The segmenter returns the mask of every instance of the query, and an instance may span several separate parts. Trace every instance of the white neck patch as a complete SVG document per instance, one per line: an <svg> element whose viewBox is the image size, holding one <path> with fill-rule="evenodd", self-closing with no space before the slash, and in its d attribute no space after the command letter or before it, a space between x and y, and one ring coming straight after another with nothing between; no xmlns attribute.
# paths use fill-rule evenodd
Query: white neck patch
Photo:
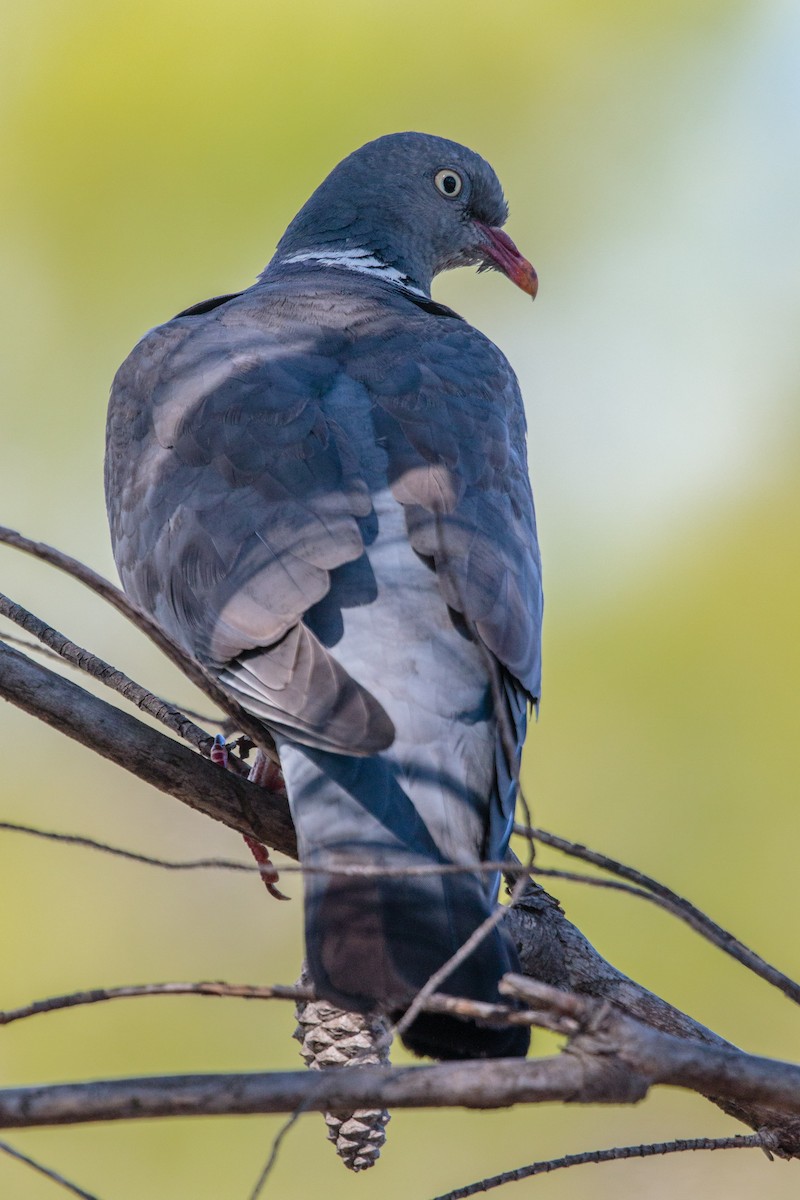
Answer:
<svg viewBox="0 0 800 1200"><path fill-rule="evenodd" d="M312 261L328 266L337 266L375 278L381 279L416 295L427 299L427 294L413 285L408 277L396 268L390 266L365 249L354 248L345 250L313 250L298 253L282 260L286 264L308 261Z"/></svg>

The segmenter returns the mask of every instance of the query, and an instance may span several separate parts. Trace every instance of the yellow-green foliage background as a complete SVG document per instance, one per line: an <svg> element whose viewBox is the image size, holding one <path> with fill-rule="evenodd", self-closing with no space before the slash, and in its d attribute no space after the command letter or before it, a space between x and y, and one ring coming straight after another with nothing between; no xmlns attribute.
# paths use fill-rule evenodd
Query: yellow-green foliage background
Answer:
<svg viewBox="0 0 800 1200"><path fill-rule="evenodd" d="M797 850L800 845L798 370L800 20L793 0L544 0L275 3L270 0L141 0L135 5L86 0L5 2L0 33L0 179L2 210L0 519L113 573L100 488L105 398L115 368L144 329L198 299L249 284L307 193L344 153L381 132L415 127L466 141L493 160L512 203L511 233L540 270L541 292L534 308L503 279L461 272L437 283L437 292L500 342L520 374L529 410L531 457L546 568L546 669L541 720L530 736L525 777L539 823L633 862L687 894L765 955L797 975ZM292 980L301 955L299 884L291 879L292 905L272 904L252 878L169 874L5 832L2 837L0 1006L93 985L168 979ZM734 1123L699 1098L661 1091L634 1110L547 1107L498 1113L396 1113L379 1168L354 1179L334 1159L317 1116L305 1117L286 1140L268 1194L291 1200L318 1196L424 1200L452 1186L542 1157L607 1145L736 1131ZM141 1073L296 1067L288 1007L178 999L121 1002L14 1024L0 1036L2 1083L17 1084ZM174 857L241 853L239 840L7 706L2 708L1 816ZM224 1119L19 1132L11 1140L108 1200L245 1200L281 1119ZM618 965L753 1052L800 1058L799 1018L787 1000L663 914L623 896L561 886L570 914ZM748 1151L583 1169L508 1187L509 1197L796 1197L799 1170ZM166 695L189 700L188 690L152 650L78 586L2 548L3 590ZM0 1195L18 1200L53 1197L56 1187L0 1154Z"/></svg>

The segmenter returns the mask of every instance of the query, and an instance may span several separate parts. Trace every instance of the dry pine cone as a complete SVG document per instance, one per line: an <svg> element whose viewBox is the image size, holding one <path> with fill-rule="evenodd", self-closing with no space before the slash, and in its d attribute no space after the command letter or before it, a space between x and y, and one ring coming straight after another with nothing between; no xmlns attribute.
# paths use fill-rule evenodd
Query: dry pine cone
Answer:
<svg viewBox="0 0 800 1200"><path fill-rule="evenodd" d="M320 1070L349 1065L357 1061L359 1065L385 1065L389 1063L388 1047L378 1048L381 1039L388 1029L382 1017L370 1018L358 1013L343 1011L324 1001L300 1001L296 1007L297 1027L293 1035L300 1044L302 1058L309 1069ZM390 1116L387 1110L367 1109L353 1112L324 1113L328 1135L346 1166L353 1171L361 1171L375 1164L386 1138L385 1128ZM305 986L310 982L304 964L299 983Z"/></svg>

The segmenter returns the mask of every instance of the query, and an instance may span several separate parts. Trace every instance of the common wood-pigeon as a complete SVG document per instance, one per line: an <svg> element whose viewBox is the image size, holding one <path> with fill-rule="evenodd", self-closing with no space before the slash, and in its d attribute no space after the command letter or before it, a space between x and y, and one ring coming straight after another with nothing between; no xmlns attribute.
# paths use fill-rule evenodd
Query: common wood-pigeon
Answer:
<svg viewBox="0 0 800 1200"><path fill-rule="evenodd" d="M476 869L483 860L503 860L509 841L528 709L539 699L542 596L534 511L526 464L525 420L517 379L500 349L453 311L430 298L431 281L439 271L467 264L499 270L533 296L536 274L503 231L507 208L498 179L484 158L452 141L415 132L383 136L352 153L333 170L294 218L258 281L243 292L198 304L145 335L119 370L113 385L107 427L106 494L115 557L124 588L270 730L277 744L304 865L318 868L379 867L395 872L382 878L310 872L304 883L308 965L318 994L345 1009L399 1012L492 911L499 878ZM442 1058L525 1054L528 1032L422 1013L406 1033L412 1050ZM500 976L519 965L503 925L493 930L441 986L448 993L496 1002Z"/></svg>

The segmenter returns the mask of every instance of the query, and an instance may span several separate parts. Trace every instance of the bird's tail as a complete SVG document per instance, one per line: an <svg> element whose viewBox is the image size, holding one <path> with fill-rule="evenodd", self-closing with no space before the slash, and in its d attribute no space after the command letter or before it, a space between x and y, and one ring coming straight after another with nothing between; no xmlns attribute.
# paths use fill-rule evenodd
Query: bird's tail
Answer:
<svg viewBox="0 0 800 1200"><path fill-rule="evenodd" d="M342 874L312 873L306 878L306 927L307 961L317 992L341 1008L365 1011L379 1007L398 1017L424 985L476 932L492 911L482 878L474 873L428 874L433 864L419 855L362 844L356 849L327 847L323 853L307 856L305 864L339 868ZM408 1029L403 1041L416 1053L446 1059L525 1055L529 1039L527 1029L491 1027L440 1014L421 1013ZM436 990L494 1004L501 1001L497 985L503 974L520 969L515 951L502 926L490 928ZM388 870L388 874L369 877L353 873L366 867ZM407 876L395 874L407 868ZM421 867L426 874L413 874Z"/></svg>
<svg viewBox="0 0 800 1200"><path fill-rule="evenodd" d="M395 1014L405 1009L428 980L475 936L475 944L436 989L449 994L494 1003L499 1001L498 983L505 973L519 969L516 951L502 924L474 935L494 910L494 882L472 869L467 844L458 871L441 851L421 814L382 757L358 760L295 746L283 746L282 755L303 866L309 869L305 879L305 921L308 964L317 992L341 1008L365 1011L376 1009ZM442 1058L524 1055L529 1041L526 1030L488 1027L439 1014L420 1014L404 1038L413 1051Z"/></svg>
<svg viewBox="0 0 800 1200"><path fill-rule="evenodd" d="M317 993L343 1009L401 1014L431 977L465 945L493 912L495 882L473 869L477 860L475 822L470 823L468 801L452 785L444 796L440 769L401 787L397 769L384 755L357 759L284 742L281 753L305 876L305 919L307 962ZM490 1027L444 1015L421 1013L403 1039L413 1051L442 1059L525 1055L529 1039L527 1029ZM502 925L488 928L436 990L494 1004L501 1000L497 985L505 973L519 969L515 948ZM445 856L431 831L446 820L452 852ZM456 853L463 869L452 869Z"/></svg>

